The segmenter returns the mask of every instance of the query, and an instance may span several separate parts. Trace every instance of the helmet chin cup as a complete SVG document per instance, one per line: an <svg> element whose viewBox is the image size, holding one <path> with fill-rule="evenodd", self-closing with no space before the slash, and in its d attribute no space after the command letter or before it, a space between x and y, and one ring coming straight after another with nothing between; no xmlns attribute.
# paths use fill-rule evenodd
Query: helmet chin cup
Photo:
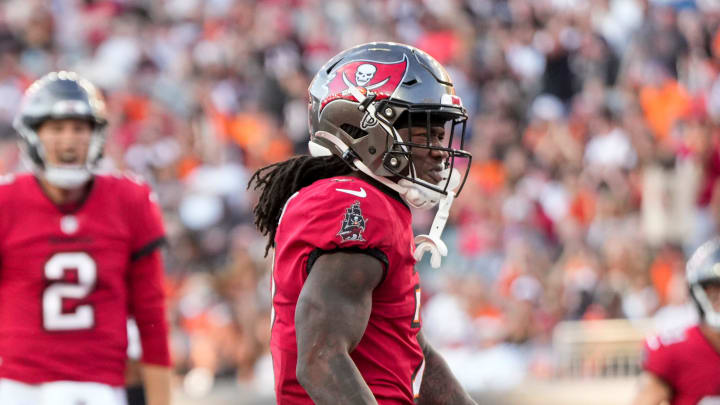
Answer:
<svg viewBox="0 0 720 405"><path fill-rule="evenodd" d="M41 176L47 181L54 186L63 189L73 189L81 187L89 181L91 177L91 173L86 167L66 167L48 166L41 172Z"/></svg>
<svg viewBox="0 0 720 405"><path fill-rule="evenodd" d="M419 179L414 182L404 179L400 179L397 184L406 191L401 194L409 205L415 208L422 209L429 209L435 207L442 199L446 197L445 195L423 185L425 184L429 186L440 186ZM460 184L462 176L457 169L446 169L442 174L442 185L450 177L447 191L455 191Z"/></svg>
<svg viewBox="0 0 720 405"><path fill-rule="evenodd" d="M419 208L419 206L423 205L423 201L422 196L420 191L414 188L408 188L407 192L405 194L405 198L409 203L417 208Z"/></svg>
<svg viewBox="0 0 720 405"><path fill-rule="evenodd" d="M397 184L406 191L401 194L409 205L415 208L422 209L430 209L438 204L443 195L421 185L402 178Z"/></svg>

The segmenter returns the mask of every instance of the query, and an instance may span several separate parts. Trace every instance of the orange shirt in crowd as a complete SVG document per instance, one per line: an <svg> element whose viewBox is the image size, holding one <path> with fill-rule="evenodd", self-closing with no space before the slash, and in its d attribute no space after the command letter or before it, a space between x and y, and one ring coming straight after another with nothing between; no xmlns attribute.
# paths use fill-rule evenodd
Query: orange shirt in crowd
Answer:
<svg viewBox="0 0 720 405"><path fill-rule="evenodd" d="M470 179L473 179L480 187L485 194L493 194L501 189L505 183L506 173L501 161L494 160L487 160L489 161L473 164L471 168Z"/></svg>
<svg viewBox="0 0 720 405"><path fill-rule="evenodd" d="M646 86L641 89L640 94L640 101L644 114L646 120L657 140L662 141L666 140L674 124L686 111L689 108L691 100L690 96L686 90L681 84L674 80L667 80L660 87Z"/></svg>

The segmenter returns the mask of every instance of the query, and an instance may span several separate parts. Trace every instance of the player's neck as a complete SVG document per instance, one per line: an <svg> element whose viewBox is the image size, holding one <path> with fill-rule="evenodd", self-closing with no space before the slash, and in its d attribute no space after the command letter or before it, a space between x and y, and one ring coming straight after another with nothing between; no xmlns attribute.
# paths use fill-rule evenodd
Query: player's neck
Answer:
<svg viewBox="0 0 720 405"><path fill-rule="evenodd" d="M70 189L66 189L58 187L50 183L42 177L38 177L38 180L45 193L50 200L57 205L65 205L78 203L84 199L89 190L88 184L82 185L81 187Z"/></svg>
<svg viewBox="0 0 720 405"><path fill-rule="evenodd" d="M700 329L703 334L715 349L720 354L720 331L712 327L705 323L700 324Z"/></svg>

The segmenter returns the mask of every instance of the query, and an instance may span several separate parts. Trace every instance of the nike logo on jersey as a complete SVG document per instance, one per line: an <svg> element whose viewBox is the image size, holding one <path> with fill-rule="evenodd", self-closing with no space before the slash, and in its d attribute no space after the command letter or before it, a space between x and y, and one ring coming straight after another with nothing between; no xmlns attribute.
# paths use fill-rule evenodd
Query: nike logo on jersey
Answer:
<svg viewBox="0 0 720 405"><path fill-rule="evenodd" d="M352 190L336 188L336 192L337 191L349 194L361 198L365 198L367 195L365 190L361 187L360 190Z"/></svg>

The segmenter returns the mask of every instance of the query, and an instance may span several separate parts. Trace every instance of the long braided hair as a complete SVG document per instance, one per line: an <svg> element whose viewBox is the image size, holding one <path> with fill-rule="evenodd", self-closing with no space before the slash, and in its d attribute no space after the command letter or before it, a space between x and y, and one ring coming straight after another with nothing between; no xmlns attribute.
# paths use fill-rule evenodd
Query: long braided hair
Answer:
<svg viewBox="0 0 720 405"><path fill-rule="evenodd" d="M246 188L260 191L260 196L257 204L253 210L256 226L263 235L268 237L265 253L266 257L270 248L274 246L274 240L279 220L286 201L296 192L302 188L308 186L318 180L332 177L346 175L354 170L340 158L334 155L330 156L315 157L304 155L294 157L288 160L270 165L257 170L252 176Z"/></svg>

